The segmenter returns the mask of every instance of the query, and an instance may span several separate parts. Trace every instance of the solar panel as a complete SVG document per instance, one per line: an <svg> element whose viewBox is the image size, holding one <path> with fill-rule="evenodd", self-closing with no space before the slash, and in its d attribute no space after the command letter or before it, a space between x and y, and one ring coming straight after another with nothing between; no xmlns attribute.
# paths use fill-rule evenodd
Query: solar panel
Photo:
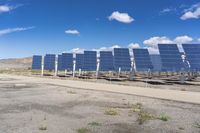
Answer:
<svg viewBox="0 0 200 133"><path fill-rule="evenodd" d="M100 69L99 67L100 71L109 71L114 70L113 62L113 58L112 51L100 51Z"/></svg>
<svg viewBox="0 0 200 133"><path fill-rule="evenodd" d="M44 58L44 70L54 70L55 68L55 63L56 55L54 54L46 54Z"/></svg>
<svg viewBox="0 0 200 133"><path fill-rule="evenodd" d="M151 61L153 66L153 70L156 71L161 71L162 65L160 55L156 54L152 55L150 55Z"/></svg>
<svg viewBox="0 0 200 133"><path fill-rule="evenodd" d="M199 71L200 71L200 44L184 44L182 45L184 50L184 51L186 55L186 60L188 60L190 68L190 70Z"/></svg>
<svg viewBox="0 0 200 133"><path fill-rule="evenodd" d="M184 68L183 61L181 57L181 55L178 48L176 44L158 44L158 46L161 58L162 64L162 71L170 71L174 72L175 71L179 71L183 69Z"/></svg>
<svg viewBox="0 0 200 133"><path fill-rule="evenodd" d="M86 71L96 71L97 65L97 52L95 51L84 51L84 68L82 68Z"/></svg>
<svg viewBox="0 0 200 133"><path fill-rule="evenodd" d="M41 69L42 57L43 56L38 55L34 55L32 59L32 69L35 70L40 70Z"/></svg>
<svg viewBox="0 0 200 133"><path fill-rule="evenodd" d="M84 54L76 54L76 70L83 69L84 61Z"/></svg>
<svg viewBox="0 0 200 133"><path fill-rule="evenodd" d="M64 70L73 70L73 54L71 53L63 53L62 56L62 66Z"/></svg>
<svg viewBox="0 0 200 133"><path fill-rule="evenodd" d="M62 71L63 70L64 70L62 62L62 55L58 55L58 61L57 66L58 64L58 70Z"/></svg>
<svg viewBox="0 0 200 133"><path fill-rule="evenodd" d="M131 67L131 62L130 58L129 49L127 48L114 48L114 66L115 70L119 70L120 67L121 69L121 71L130 71Z"/></svg>
<svg viewBox="0 0 200 133"><path fill-rule="evenodd" d="M134 60L135 62L136 70L139 71L148 71L149 69L152 70L153 68L153 67L150 57L149 53L147 49L133 49Z"/></svg>

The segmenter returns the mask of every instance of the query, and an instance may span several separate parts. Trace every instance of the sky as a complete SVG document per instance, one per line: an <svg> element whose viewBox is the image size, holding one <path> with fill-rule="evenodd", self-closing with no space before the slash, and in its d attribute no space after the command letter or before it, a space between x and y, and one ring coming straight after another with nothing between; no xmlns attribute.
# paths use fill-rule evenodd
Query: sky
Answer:
<svg viewBox="0 0 200 133"><path fill-rule="evenodd" d="M89 50L110 50L115 47L120 47L137 48L141 47L148 48L149 52L153 54L157 54L157 43L177 43L175 44L189 43L195 44L200 43L200 0L0 0L0 58L10 58L27 57L36 54L43 55L47 53L51 53L58 54L64 52L82 52L84 49Z"/></svg>

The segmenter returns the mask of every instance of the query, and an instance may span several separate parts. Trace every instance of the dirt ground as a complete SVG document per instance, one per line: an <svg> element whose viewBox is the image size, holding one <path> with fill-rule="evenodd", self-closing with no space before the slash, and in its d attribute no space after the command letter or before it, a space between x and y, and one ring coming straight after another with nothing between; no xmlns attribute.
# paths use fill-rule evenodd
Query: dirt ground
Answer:
<svg viewBox="0 0 200 133"><path fill-rule="evenodd" d="M190 104L149 98L130 95L96 91L77 89L70 88L49 84L42 83L38 84L33 81L28 83L20 82L19 79L9 78L0 78L0 133L162 133L200 133L200 105Z"/></svg>

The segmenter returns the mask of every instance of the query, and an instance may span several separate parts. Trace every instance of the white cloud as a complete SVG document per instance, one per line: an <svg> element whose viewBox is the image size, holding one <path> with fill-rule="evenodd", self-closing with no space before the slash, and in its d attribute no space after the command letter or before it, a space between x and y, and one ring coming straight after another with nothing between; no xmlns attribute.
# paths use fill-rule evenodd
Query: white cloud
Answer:
<svg viewBox="0 0 200 133"><path fill-rule="evenodd" d="M170 44L175 43L167 37L165 36L161 36L163 37L155 36L157 37L152 37L148 39L143 42L145 45L152 47L156 47L157 44Z"/></svg>
<svg viewBox="0 0 200 133"><path fill-rule="evenodd" d="M198 42L200 42L200 38L196 40L198 40Z"/></svg>
<svg viewBox="0 0 200 133"><path fill-rule="evenodd" d="M178 44L189 43L193 41L193 38L186 35L182 36L179 36L174 39L174 42Z"/></svg>
<svg viewBox="0 0 200 133"><path fill-rule="evenodd" d="M13 8L10 6L4 5L0 5L0 13L10 12Z"/></svg>
<svg viewBox="0 0 200 133"><path fill-rule="evenodd" d="M193 5L189 8L184 10L184 14L179 18L183 20L192 19L196 19L200 18L200 3L198 3Z"/></svg>
<svg viewBox="0 0 200 133"><path fill-rule="evenodd" d="M159 13L162 14L173 12L176 12L178 10L175 8L166 8L164 9Z"/></svg>
<svg viewBox="0 0 200 133"><path fill-rule="evenodd" d="M25 27L27 28L21 27L17 27L19 28L12 28L4 29L0 30L0 36L1 36L12 33L17 32L25 31L33 29L35 27Z"/></svg>
<svg viewBox="0 0 200 133"><path fill-rule="evenodd" d="M158 48L153 47L149 47L147 48L149 52L149 54L159 54L159 52Z"/></svg>
<svg viewBox="0 0 200 133"><path fill-rule="evenodd" d="M130 23L134 21L134 20L131 16L130 17L128 13L121 13L117 11L113 12L108 18L110 21L114 20L124 23Z"/></svg>
<svg viewBox="0 0 200 133"><path fill-rule="evenodd" d="M81 33L77 30L72 30L70 29L65 31L66 34L79 35Z"/></svg>
<svg viewBox="0 0 200 133"><path fill-rule="evenodd" d="M140 45L137 43L130 43L128 46L129 49L138 48L140 48Z"/></svg>
<svg viewBox="0 0 200 133"><path fill-rule="evenodd" d="M84 53L84 50L86 49L78 48L74 48L69 51L71 53Z"/></svg>

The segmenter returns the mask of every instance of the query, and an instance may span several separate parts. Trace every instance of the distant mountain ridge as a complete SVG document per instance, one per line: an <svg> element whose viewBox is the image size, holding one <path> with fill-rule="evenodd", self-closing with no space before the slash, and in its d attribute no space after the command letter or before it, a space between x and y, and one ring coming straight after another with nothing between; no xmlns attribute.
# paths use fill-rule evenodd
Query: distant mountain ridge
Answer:
<svg viewBox="0 0 200 133"><path fill-rule="evenodd" d="M25 57L23 58L14 58L4 59L0 59L0 68L27 68L31 67L32 61L32 57Z"/></svg>

